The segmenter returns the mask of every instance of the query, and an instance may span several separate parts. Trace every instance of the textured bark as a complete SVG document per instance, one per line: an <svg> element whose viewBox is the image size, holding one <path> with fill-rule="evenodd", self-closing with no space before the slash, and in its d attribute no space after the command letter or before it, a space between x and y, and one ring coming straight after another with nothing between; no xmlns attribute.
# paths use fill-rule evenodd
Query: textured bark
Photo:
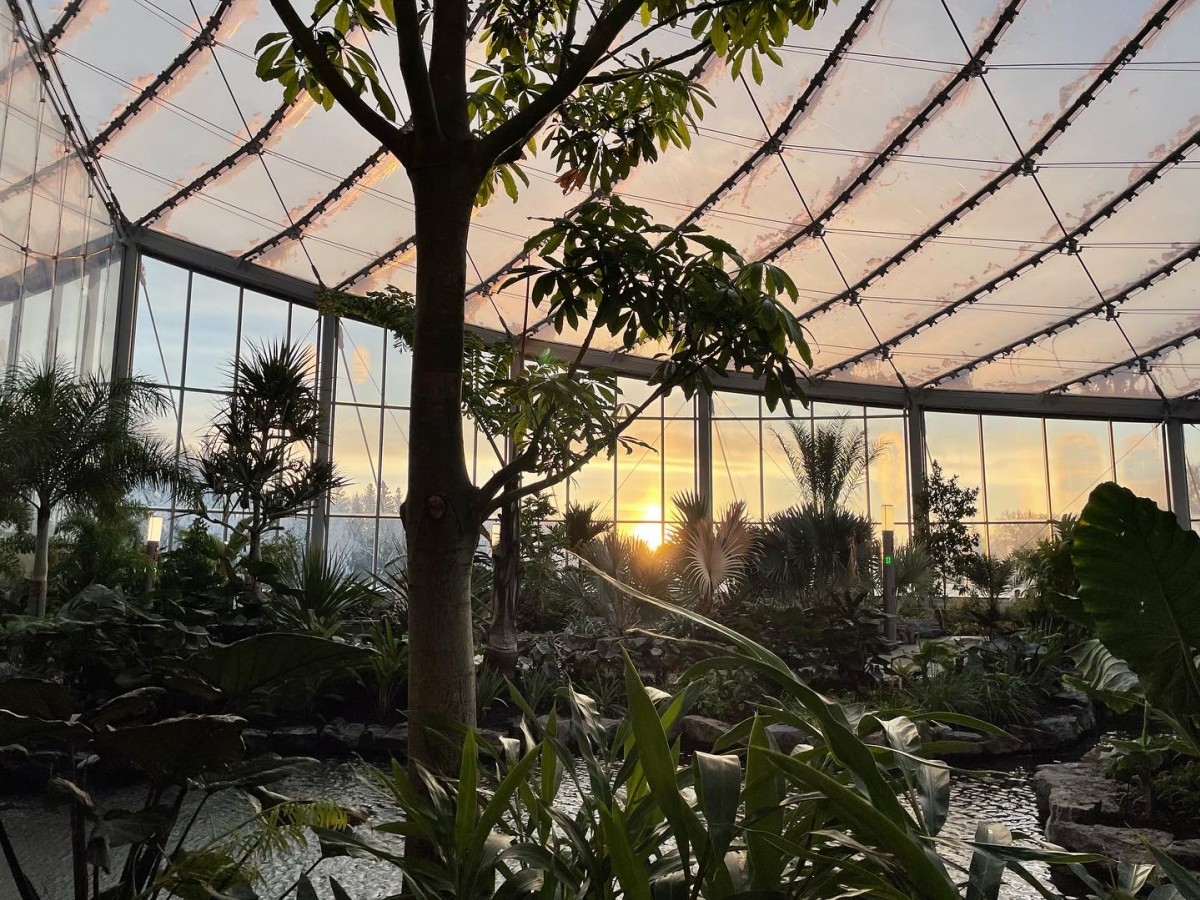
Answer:
<svg viewBox="0 0 1200 900"><path fill-rule="evenodd" d="M28 614L40 617L46 615L48 579L48 563L50 532L50 511L47 504L40 502L36 517L35 548L32 572L29 582Z"/></svg>
<svg viewBox="0 0 1200 900"><path fill-rule="evenodd" d="M516 613L520 590L520 534L519 501L504 504L499 517L499 536L493 552L493 611L486 644L486 660L489 666L509 678L515 678L518 655L518 639L516 623ZM506 489L514 489L517 485L514 481Z"/></svg>
<svg viewBox="0 0 1200 900"><path fill-rule="evenodd" d="M482 176L469 145L440 148L409 169L414 192L418 267L412 380L409 476L405 513L409 563L410 761L447 773L457 770L459 749L436 740L430 729L452 734L443 724L475 726L474 672L470 578L480 521L466 464L460 403L463 359L466 246L473 201Z"/></svg>

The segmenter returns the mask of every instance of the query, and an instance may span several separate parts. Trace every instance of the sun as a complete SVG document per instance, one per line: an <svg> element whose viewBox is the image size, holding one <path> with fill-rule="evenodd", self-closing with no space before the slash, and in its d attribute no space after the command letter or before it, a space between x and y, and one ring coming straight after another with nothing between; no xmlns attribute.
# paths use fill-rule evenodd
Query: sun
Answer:
<svg viewBox="0 0 1200 900"><path fill-rule="evenodd" d="M662 514L662 509L660 505L655 503L645 505L643 512L643 521L628 528L628 533L638 538L644 542L652 549L656 549L663 543Z"/></svg>

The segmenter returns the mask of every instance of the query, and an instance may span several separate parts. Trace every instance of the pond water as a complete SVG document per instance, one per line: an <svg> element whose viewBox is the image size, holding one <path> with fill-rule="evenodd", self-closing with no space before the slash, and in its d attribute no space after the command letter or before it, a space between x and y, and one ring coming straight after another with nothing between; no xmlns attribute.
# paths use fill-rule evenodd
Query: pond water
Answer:
<svg viewBox="0 0 1200 900"><path fill-rule="evenodd" d="M997 822L1039 838L1042 834L1030 779L1035 764L1027 760L1006 762L1003 774L986 778L955 775L952 782L951 814L943 835L971 839L979 821ZM0 814L16 850L44 900L68 900L72 894L65 812L44 808L38 795L0 797ZM347 762L326 762L317 769L272 788L293 796L329 798L368 811L374 824L394 818L395 809L378 788L368 782L363 768ZM335 876L355 900L372 900L393 895L400 885L396 870L383 863L341 858L322 861L312 876L321 893L326 896L324 875ZM266 900L277 898L293 884L299 873L318 858L315 845L299 853L268 861L260 867L264 883L258 894ZM242 799L220 795L210 800L194 834L203 841L242 821L250 812ZM144 798L145 787L122 787L94 792L102 809L139 807ZM1031 887L1011 878L1000 895L1008 900L1022 900L1039 896ZM0 900L17 900L16 888L6 866L0 861ZM1046 869L1030 866L1038 875L1045 877Z"/></svg>

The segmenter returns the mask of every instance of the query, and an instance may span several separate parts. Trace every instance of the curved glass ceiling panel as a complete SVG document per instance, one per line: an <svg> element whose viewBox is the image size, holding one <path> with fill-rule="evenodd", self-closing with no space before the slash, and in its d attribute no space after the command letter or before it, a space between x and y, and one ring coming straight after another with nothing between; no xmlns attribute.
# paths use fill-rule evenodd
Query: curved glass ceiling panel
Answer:
<svg viewBox="0 0 1200 900"><path fill-rule="evenodd" d="M796 309L811 335L817 377L882 385L956 389L1153 398L1197 391L1192 336L1200 326L1200 268L1184 264L1200 254L1200 149L1200 60L1195 59L1200 3L1171 0L1097 3L1093 0L952 0L915 6L900 0L842 0L807 31L795 30L760 85L709 59L703 80L715 99L688 149L669 148L614 188L664 224L694 222L753 259L770 258L787 270L800 288ZM254 74L254 42L281 27L267 0L85 0L59 30L62 0L26 0L45 32L63 84L101 171L127 221L308 282L370 290L390 284L412 290L414 278L412 191L406 173L342 112L316 110L308 99L285 107L277 85L261 83ZM20 247L90 240L105 191L66 162L61 124L23 52L0 61L0 88L9 111L0 134L0 233ZM589 196L585 190L563 195L550 157L528 159L529 186L514 205L502 193L476 212L469 243L467 318L481 328L517 330L526 322L524 287L497 288L530 235ZM377 35L370 47L390 88L401 87L395 42ZM673 53L688 46L687 21L643 41L652 51ZM530 312L538 338L569 344L582 340L587 327L557 335ZM603 339L597 350L619 350L617 340Z"/></svg>

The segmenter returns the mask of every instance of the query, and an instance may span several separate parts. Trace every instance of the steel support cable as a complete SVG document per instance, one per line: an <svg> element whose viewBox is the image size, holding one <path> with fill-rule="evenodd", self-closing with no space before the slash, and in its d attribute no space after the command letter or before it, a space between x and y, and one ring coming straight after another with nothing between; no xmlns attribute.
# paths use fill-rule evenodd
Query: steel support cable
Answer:
<svg viewBox="0 0 1200 900"><path fill-rule="evenodd" d="M996 112L1018 153L1023 154L1024 150L1003 108L987 80L986 75L981 75L980 79ZM1035 169L1029 174L1032 180L1061 233L1066 236L1068 231ZM1068 248L1068 252L1076 259L1084 275L1102 304L1107 302L1105 295L1078 248ZM940 0L942 6L964 48L968 46L965 36L946 0ZM1131 351L1136 354L1136 348L1122 325L1115 316L1110 315L1107 320L1112 322ZM1156 391L1165 402L1168 398L1152 376L1148 376Z"/></svg>
<svg viewBox="0 0 1200 900"><path fill-rule="evenodd" d="M251 137L222 160L181 188L137 221L136 226L143 227L149 225L192 195L251 156L258 154L262 145L295 107L302 101L298 98L291 102L282 104Z"/></svg>
<svg viewBox="0 0 1200 900"><path fill-rule="evenodd" d="M1186 141L1076 228L1065 233L1063 237L1045 246L991 280L946 305L890 338L878 347L857 354L819 373L819 377L825 377L835 372L849 368L884 349L893 349L904 341L1007 283L1043 262L1053 254L1062 252L1077 253L1079 238L1084 237L1134 198L1171 168L1178 164L1192 150L1200 145L1200 130L1192 134Z"/></svg>
<svg viewBox="0 0 1200 900"><path fill-rule="evenodd" d="M954 225L1013 180L1031 170L1035 162L1067 129L1074 121L1136 56L1186 0L1166 0L1159 9L1096 78L1022 155L986 184L906 245L897 253L883 262L853 285L850 290L837 294L808 310L799 317L802 322L810 320L843 302L857 300L862 291L898 267L932 240Z"/></svg>
<svg viewBox="0 0 1200 900"><path fill-rule="evenodd" d="M975 358L920 385L920 389L931 388L1023 349L1035 345L1041 340L1065 331L1082 321L1102 313L1115 315L1115 308L1156 284L1166 279L1200 257L1200 243L1198 243L1121 291L1090 307L1014 341L986 355Z"/></svg>
<svg viewBox="0 0 1200 900"><path fill-rule="evenodd" d="M920 385L919 388L931 388L1023 349L1066 330L1084 320L1103 313L1113 317L1117 315L1116 308L1150 287L1164 280L1200 257L1200 244L1194 244L1185 251L1117 293L1108 297L1103 301L1007 344L985 355L979 356Z"/></svg>
<svg viewBox="0 0 1200 900"><path fill-rule="evenodd" d="M825 225L835 216L888 165L945 107L962 86L976 77L982 78L986 61L1018 14L1025 0L1009 0L988 34L973 52L969 46L964 46L970 58L921 111L911 118L884 150L874 157L827 207L809 223L783 239L759 258L760 262L772 260L797 246L809 236L823 237ZM846 293L851 290L847 282Z"/></svg>
<svg viewBox="0 0 1200 900"><path fill-rule="evenodd" d="M67 28L75 19L82 5L85 0L71 0L57 19L43 34L39 43L40 49L46 52L52 51L55 45L64 35ZM15 72L23 67L28 61L23 58L19 58L0 70L0 84L9 81Z"/></svg>
<svg viewBox="0 0 1200 900"><path fill-rule="evenodd" d="M120 236L124 235L127 222L120 208L115 195L93 157L86 150L86 136L77 111L74 106L52 53L43 51L45 35L35 15L31 17L36 36L30 33L27 20L19 5L19 0L7 0L13 18L14 26L41 79L45 93L63 126L66 143L70 145L74 155L65 156L0 192L0 204L18 191L28 187L76 157L87 173L91 187L89 200L93 191L98 194L109 215L115 232ZM56 85L62 90L62 97L55 89Z"/></svg>

